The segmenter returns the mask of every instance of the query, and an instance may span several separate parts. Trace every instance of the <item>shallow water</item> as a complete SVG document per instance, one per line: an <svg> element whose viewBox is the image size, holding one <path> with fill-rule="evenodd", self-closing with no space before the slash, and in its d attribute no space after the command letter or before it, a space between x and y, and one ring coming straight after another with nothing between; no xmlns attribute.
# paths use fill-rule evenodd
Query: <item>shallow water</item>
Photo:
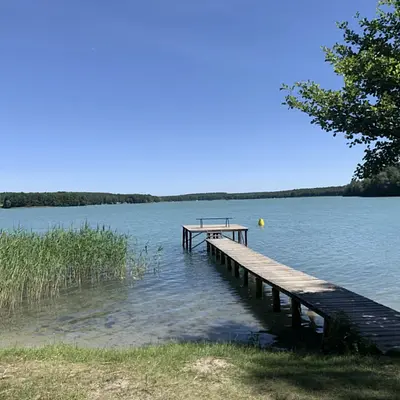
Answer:
<svg viewBox="0 0 400 400"><path fill-rule="evenodd" d="M85 220L92 224L106 224L120 231L132 233L141 244L155 251L159 245L163 246L158 273L146 275L144 279L131 284L124 282L108 282L99 286L70 291L53 301L44 302L40 307L21 309L11 317L2 319L1 345L25 344L32 345L61 341L88 346L133 346L177 340L255 340L264 345L276 340L279 346L292 344L289 307L285 304L281 314L270 313L270 293L267 288L263 299L255 299L253 288L248 289L240 286L241 281L231 277L224 268L217 267L209 261L203 244L190 255L181 248L181 224L195 223L196 217L217 216L233 216L234 222L249 226L249 246L266 255L293 267L348 288L384 304L400 310L398 287L400 275L400 198L367 199L353 198L303 198L288 199L170 203L62 208L44 208L0 210L0 227L4 229L19 225L29 229L44 231L51 225L77 226ZM314 328L305 318L304 339L314 342ZM264 218L266 224L264 229L256 227L259 217Z"/></svg>

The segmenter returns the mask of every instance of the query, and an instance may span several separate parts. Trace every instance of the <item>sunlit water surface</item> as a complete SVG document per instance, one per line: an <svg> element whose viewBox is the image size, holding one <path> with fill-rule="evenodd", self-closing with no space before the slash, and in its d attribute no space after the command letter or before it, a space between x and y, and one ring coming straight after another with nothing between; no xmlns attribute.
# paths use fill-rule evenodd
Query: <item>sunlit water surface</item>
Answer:
<svg viewBox="0 0 400 400"><path fill-rule="evenodd" d="M44 302L38 307L22 307L10 317L2 316L0 345L38 345L62 341L87 346L135 346L180 340L253 341L265 345L273 342L278 346L288 347L292 343L289 306L285 303L281 314L272 313L270 291L266 287L264 299L255 299L252 284L249 289L241 287L241 281L231 277L226 270L210 262L203 244L190 255L184 252L181 245L181 224L196 223L196 217L217 216L232 216L235 222L249 227L249 246L258 251L292 267L343 286L400 311L399 285L400 272L400 198L363 199L359 198L302 198L237 201L193 202L59 208L41 208L0 210L0 227L4 229L19 225L37 231L45 231L50 225L78 226L83 222L107 224L121 232L133 234L142 246L147 244L150 251L155 251L160 245L163 247L157 273L149 272L142 280L134 282L108 282L98 286L68 291L55 300ZM305 317L304 340L314 341L315 327ZM267 222L262 230L256 225L260 216Z"/></svg>

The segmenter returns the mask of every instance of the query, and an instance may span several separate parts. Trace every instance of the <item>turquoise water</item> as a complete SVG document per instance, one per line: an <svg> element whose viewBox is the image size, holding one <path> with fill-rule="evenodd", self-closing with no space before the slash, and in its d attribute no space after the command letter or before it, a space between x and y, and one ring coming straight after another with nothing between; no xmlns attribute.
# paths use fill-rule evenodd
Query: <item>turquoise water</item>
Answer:
<svg viewBox="0 0 400 400"><path fill-rule="evenodd" d="M8 318L2 317L1 345L21 344L32 345L62 341L88 346L133 346L177 340L247 340L255 338L263 343L277 341L278 345L286 346L287 337L290 333L290 311L287 304L279 315L270 312L270 292L266 287L264 299L254 299L252 288L244 288L221 267L217 267L209 261L203 244L190 255L184 252L181 245L181 225L195 223L196 217L219 216L232 216L235 223L249 226L249 246L266 255L290 266L343 286L391 307L400 310L398 287L400 279L400 198L302 198L235 201L194 202L81 207L77 208L44 208L0 210L0 228L19 226L43 232L51 225L77 226L84 221L109 225L117 230L133 234L141 244L154 251L161 244L163 248L158 272L149 274L141 281L130 284L115 282L73 291L51 302L46 302L35 308L24 308ZM310 338L316 330L305 315L304 328ZM265 228L259 228L256 223L260 217L265 219Z"/></svg>

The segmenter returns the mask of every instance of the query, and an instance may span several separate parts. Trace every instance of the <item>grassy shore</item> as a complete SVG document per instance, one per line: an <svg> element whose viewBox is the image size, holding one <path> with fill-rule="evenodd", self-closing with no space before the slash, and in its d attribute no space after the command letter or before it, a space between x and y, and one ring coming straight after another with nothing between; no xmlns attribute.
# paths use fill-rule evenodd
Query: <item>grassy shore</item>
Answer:
<svg viewBox="0 0 400 400"><path fill-rule="evenodd" d="M61 289L112 279L123 279L132 274L137 275L142 271L146 264L141 254L131 250L128 236L104 227L91 228L87 223L76 229L54 228L43 234L18 229L10 231L0 231L0 280L2 288L0 292L0 309L12 309L23 302L35 303L46 297L56 297Z"/></svg>
<svg viewBox="0 0 400 400"><path fill-rule="evenodd" d="M325 356L263 351L250 347L243 347L227 344L174 344L125 350L82 349L69 346L58 346L35 349L0 349L0 399L18 400L33 399L49 400L82 399L246 399L273 399L278 400L317 399L366 400L400 399L400 363L395 359L359 357L355 356Z"/></svg>

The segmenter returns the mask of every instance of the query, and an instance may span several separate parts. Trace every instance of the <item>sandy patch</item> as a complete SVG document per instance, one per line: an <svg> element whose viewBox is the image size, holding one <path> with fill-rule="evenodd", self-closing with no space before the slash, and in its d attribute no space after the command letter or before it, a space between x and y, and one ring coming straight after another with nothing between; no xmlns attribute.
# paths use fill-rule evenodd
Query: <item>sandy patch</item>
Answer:
<svg viewBox="0 0 400 400"><path fill-rule="evenodd" d="M199 359L194 363L188 366L189 369L195 372L206 374L214 374L227 369L233 366L227 360L219 358L211 357L205 357L200 359Z"/></svg>

